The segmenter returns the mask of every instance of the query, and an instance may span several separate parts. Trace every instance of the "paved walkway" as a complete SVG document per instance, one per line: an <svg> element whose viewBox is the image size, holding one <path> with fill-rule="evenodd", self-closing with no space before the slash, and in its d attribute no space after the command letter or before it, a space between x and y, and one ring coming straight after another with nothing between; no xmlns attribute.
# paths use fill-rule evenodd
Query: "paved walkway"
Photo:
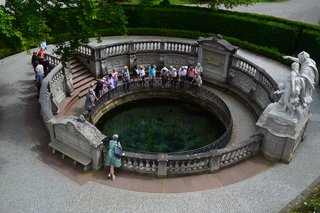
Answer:
<svg viewBox="0 0 320 213"><path fill-rule="evenodd" d="M223 187L215 187L201 191L200 184L196 192L176 193L161 193L137 192L125 190L107 185L103 182L82 180L81 177L69 178L74 175L68 168L63 169L64 164L59 166L60 170L54 168L55 163L45 162L40 153L48 151L48 147L42 145L44 141L49 141L48 135L45 131L39 118L39 106L35 101L33 82L33 74L30 63L30 57L23 53L0 60L0 191L0 212L111 212L247 212L278 212L303 191L320 176L320 146L319 142L320 114L319 104L320 100L320 91L318 86L313 95L314 101L311 105L312 116L308 125L305 142L300 146L297 154L290 164L277 164L271 167L267 167L259 173L235 183L230 182ZM280 64L271 60L243 51L246 57L265 69L279 82L286 76L283 72L276 72L277 68L282 69ZM138 189L153 181L146 179L139 182L129 184ZM228 174L220 179L226 182L233 174ZM102 174L90 173L87 175L98 176ZM97 176L95 180L102 180ZM182 181L181 186L187 181ZM127 174L120 174L124 177ZM168 187L173 186L168 183Z"/></svg>
<svg viewBox="0 0 320 213"><path fill-rule="evenodd" d="M240 6L232 9L232 10L242 12L249 12L274 16L287 19L304 22L312 24L320 24L320 0L288 0L281 2L263 2L247 6Z"/></svg>

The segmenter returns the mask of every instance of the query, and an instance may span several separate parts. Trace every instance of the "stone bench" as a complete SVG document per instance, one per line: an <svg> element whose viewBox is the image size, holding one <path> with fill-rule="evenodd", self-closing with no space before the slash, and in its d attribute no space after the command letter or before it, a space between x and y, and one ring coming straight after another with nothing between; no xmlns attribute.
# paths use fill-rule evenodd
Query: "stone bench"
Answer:
<svg viewBox="0 0 320 213"><path fill-rule="evenodd" d="M66 158L65 157L65 155L69 157L75 161L73 162L74 166L75 166L77 162L83 165L83 170L86 171L89 169L90 169L90 164L92 160L89 157L82 153L76 150L60 141L56 139L56 140L53 141L49 143L49 146L53 148L52 152L54 155L56 150L60 152L62 155L62 159Z"/></svg>

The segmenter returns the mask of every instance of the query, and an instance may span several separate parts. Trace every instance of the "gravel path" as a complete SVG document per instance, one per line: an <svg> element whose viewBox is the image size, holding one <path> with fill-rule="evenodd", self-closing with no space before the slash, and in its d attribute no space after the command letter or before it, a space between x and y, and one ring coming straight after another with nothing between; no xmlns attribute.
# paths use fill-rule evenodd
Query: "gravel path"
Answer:
<svg viewBox="0 0 320 213"><path fill-rule="evenodd" d="M314 101L311 105L312 116L306 131L306 138L292 162L288 164L279 164L268 170L244 181L221 188L199 192L185 193L139 193L114 188L90 181L81 186L61 174L37 159L37 153L34 144L28 135L28 126L25 126L26 120L26 106L28 98L34 94L33 79L33 73L30 63L30 57L24 53L16 55L0 60L0 179L0 212L8 213L63 212L170 212L178 213L208 212L224 212L246 213L255 212L278 212L310 185L315 180L320 176L320 145L319 141L320 117L320 91L318 86L313 95ZM291 0L286 2L274 4L261 3L244 8L240 7L235 9L268 14L271 10L273 15L316 24L319 20L319 0ZM257 64L265 69L280 82L285 74L269 70L279 66L277 62L248 53L244 53Z"/></svg>
<svg viewBox="0 0 320 213"><path fill-rule="evenodd" d="M320 0L288 0L283 2L267 3L262 2L247 6L241 6L230 9L234 11L245 12L249 12L274 16L287 19L304 22L312 24L320 24ZM222 7L221 9L226 9Z"/></svg>

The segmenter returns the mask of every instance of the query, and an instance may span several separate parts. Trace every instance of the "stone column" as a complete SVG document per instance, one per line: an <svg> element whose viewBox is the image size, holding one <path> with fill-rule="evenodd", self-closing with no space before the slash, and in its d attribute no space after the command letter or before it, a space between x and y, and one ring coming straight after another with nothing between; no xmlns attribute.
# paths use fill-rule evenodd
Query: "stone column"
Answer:
<svg viewBox="0 0 320 213"><path fill-rule="evenodd" d="M210 158L209 165L209 169L210 173L212 173L218 171L220 168L220 156L217 150L211 150L210 153L211 157Z"/></svg>
<svg viewBox="0 0 320 213"><path fill-rule="evenodd" d="M157 176L160 177L167 177L167 169L168 155L166 154L158 154L158 167Z"/></svg>
<svg viewBox="0 0 320 213"><path fill-rule="evenodd" d="M96 170L97 171L103 166L102 162L103 154L101 147L102 144L99 144L101 145L96 147L92 146L91 147L92 164L92 169Z"/></svg>

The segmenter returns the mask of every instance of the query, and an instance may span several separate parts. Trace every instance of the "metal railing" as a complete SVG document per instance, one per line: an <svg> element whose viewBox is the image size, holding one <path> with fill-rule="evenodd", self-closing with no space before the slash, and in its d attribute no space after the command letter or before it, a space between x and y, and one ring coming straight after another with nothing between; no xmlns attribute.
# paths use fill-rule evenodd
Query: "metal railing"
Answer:
<svg viewBox="0 0 320 213"><path fill-rule="evenodd" d="M97 120L93 118L99 111L103 109L104 105L110 103L109 101L124 97L124 95L132 93L137 92L145 93L149 91L154 91L158 92L165 91L172 93L171 97L175 95L179 95L182 93L186 93L193 94L195 99L199 99L204 100L208 102L215 107L218 112L215 116L217 116L221 122L225 125L226 130L222 136L218 139L203 147L191 150L186 151L165 153L171 155L185 155L199 153L209 151L215 149L219 149L225 147L229 141L231 137L233 124L231 114L229 109L222 99L212 92L211 90L204 87L199 87L186 81L169 81L165 84L163 84L160 78L157 78L153 80L148 79L143 83L142 81L138 81L132 82L127 85L126 84L120 85L116 88L107 92L99 99L94 107L91 112L92 120ZM159 153L130 149L125 150L135 152L149 154L157 154Z"/></svg>

